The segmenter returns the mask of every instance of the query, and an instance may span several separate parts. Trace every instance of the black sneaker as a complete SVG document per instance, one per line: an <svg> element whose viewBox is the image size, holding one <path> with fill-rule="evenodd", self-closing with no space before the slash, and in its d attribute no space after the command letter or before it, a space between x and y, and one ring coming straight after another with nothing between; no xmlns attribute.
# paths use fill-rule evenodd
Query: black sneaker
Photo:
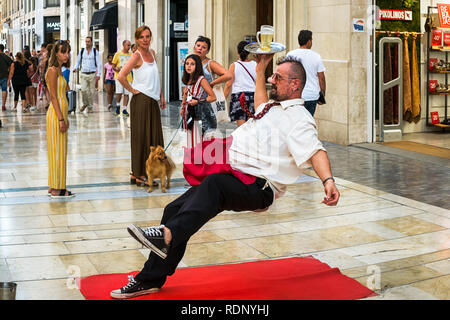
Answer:
<svg viewBox="0 0 450 320"><path fill-rule="evenodd" d="M111 291L110 296L115 299L128 299L147 294L158 292L160 291L160 288L154 287L135 280L133 276L129 274L128 279L129 283L127 285L120 289L115 290Z"/></svg>
<svg viewBox="0 0 450 320"><path fill-rule="evenodd" d="M163 259L166 259L170 246L165 243L164 238L164 225L159 226L155 227L151 227L143 229L134 225L130 225L127 229L131 236L143 245L152 251Z"/></svg>

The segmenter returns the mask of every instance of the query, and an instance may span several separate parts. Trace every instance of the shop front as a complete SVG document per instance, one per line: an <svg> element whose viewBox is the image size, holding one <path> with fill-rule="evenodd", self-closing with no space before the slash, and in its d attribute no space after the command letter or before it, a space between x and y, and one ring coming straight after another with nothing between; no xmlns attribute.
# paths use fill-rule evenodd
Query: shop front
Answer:
<svg viewBox="0 0 450 320"><path fill-rule="evenodd" d="M44 42L47 43L54 43L60 39L61 24L59 16L51 16L47 17L44 17Z"/></svg>
<svg viewBox="0 0 450 320"><path fill-rule="evenodd" d="M182 99L182 90L184 86L181 80L183 72L183 68L184 60L187 55L189 50L188 45L188 32L189 28L188 15L188 0L170 0L166 1L167 8L166 27L166 47L169 48L169 54L166 58L166 62L168 65L165 76L165 84L168 91L169 101L177 101Z"/></svg>
<svg viewBox="0 0 450 320"><path fill-rule="evenodd" d="M450 25L443 24L446 12L450 12L450 4L440 3L433 1L397 1L377 0L376 5L376 12L373 53L373 62L372 111L374 120L372 124L373 142L383 143L389 146L406 150L420 152L429 149L431 153L433 147L442 148L448 148L448 136L446 132L450 127L448 120L448 97L450 90L448 79L450 68L448 57L450 50Z"/></svg>
<svg viewBox="0 0 450 320"><path fill-rule="evenodd" d="M118 6L117 2L109 2L102 7L98 10L94 11L92 17L90 25L90 31L104 30L104 50L108 55L108 53L113 54L118 51L118 41L117 37L118 33L117 31L118 25Z"/></svg>

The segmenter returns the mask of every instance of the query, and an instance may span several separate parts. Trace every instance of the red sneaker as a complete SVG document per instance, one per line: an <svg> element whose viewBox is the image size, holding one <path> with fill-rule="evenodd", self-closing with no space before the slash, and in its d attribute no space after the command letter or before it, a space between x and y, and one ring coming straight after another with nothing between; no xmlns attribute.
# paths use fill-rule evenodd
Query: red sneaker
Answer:
<svg viewBox="0 0 450 320"><path fill-rule="evenodd" d="M6 111L6 106L2 106L2 111Z"/></svg>

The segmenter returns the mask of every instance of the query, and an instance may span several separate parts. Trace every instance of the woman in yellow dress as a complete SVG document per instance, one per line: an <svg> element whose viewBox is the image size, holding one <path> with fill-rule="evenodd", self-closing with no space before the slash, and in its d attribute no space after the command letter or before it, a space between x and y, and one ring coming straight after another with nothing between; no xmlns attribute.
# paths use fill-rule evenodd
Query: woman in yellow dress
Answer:
<svg viewBox="0 0 450 320"><path fill-rule="evenodd" d="M68 42L59 40L55 45L50 55L48 71L46 73L45 78L50 93L51 103L47 112L46 120L47 138L47 146L49 166L48 171L49 195L53 198L66 198L75 196L71 192L66 189L67 148L69 123L68 118L68 102L66 96L67 83L62 74L61 66L70 67L70 46Z"/></svg>

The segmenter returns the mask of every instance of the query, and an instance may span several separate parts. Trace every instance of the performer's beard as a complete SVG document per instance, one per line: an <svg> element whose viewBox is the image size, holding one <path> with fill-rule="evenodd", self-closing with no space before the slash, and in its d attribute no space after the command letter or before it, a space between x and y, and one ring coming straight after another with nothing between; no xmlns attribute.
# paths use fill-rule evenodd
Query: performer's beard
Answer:
<svg viewBox="0 0 450 320"><path fill-rule="evenodd" d="M272 84L269 96L269 99L279 102L277 101L284 101L289 99L287 95L283 95L278 92L278 89L276 85L274 84Z"/></svg>

